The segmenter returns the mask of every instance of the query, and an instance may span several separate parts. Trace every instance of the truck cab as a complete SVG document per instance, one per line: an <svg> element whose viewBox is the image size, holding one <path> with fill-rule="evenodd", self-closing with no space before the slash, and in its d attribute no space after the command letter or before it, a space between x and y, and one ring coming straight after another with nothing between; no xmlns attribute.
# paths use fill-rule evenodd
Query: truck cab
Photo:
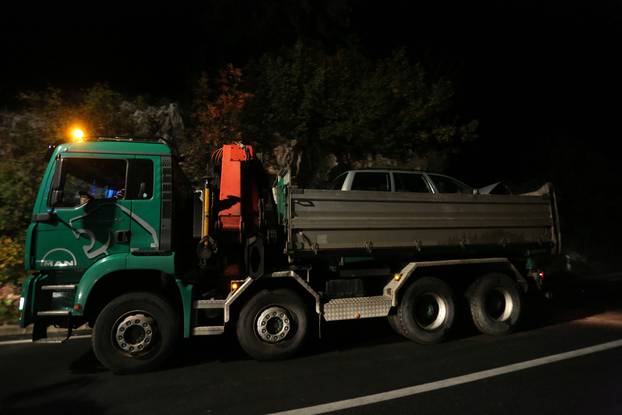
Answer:
<svg viewBox="0 0 622 415"><path fill-rule="evenodd" d="M179 271L179 260L176 265L175 240L183 241L184 228L173 226L173 211L184 209L191 194L189 186L177 166L171 147L161 139L148 140L102 138L92 141L60 144L54 149L40 186L33 210L32 221L27 230L24 266L34 274L25 282L26 295L22 309L22 325L36 322L75 326L88 319L86 300L96 285L102 285L105 277L126 270L141 270L145 273L161 273L173 275ZM174 179L182 189L173 195L172 188Z"/></svg>

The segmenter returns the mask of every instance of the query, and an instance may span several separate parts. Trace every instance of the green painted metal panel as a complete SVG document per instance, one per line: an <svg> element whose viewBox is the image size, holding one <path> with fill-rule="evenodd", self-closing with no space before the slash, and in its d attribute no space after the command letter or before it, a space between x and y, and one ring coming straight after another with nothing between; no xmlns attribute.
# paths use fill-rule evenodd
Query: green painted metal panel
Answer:
<svg viewBox="0 0 622 415"><path fill-rule="evenodd" d="M280 224L286 223L287 213L287 202L286 204L287 198L287 191L288 189L286 185L284 177L279 176L277 180L276 190L277 196L277 202L276 200L278 220Z"/></svg>
<svg viewBox="0 0 622 415"><path fill-rule="evenodd" d="M88 300L89 295L98 280L107 275L113 272L126 269L127 259L127 254L116 254L107 256L99 260L94 264L85 272L76 288L75 303L81 305L81 312L73 312L77 315L81 315Z"/></svg>
<svg viewBox="0 0 622 415"><path fill-rule="evenodd" d="M136 156L136 160L142 160L150 162L152 167L153 186L152 197L147 199L136 199L132 201L130 251L138 250L143 251L156 250L160 249L160 209L161 181L160 174L156 174L160 171L160 157L154 156Z"/></svg>
<svg viewBox="0 0 622 415"><path fill-rule="evenodd" d="M123 254L118 254L105 257L98 261L89 268L81 278L76 291L75 303L81 305L81 309L84 310L90 294L94 287L100 279L116 271L131 270L152 270L172 275L174 272L174 255L162 256L138 256ZM82 313L73 312L77 315Z"/></svg>
<svg viewBox="0 0 622 415"><path fill-rule="evenodd" d="M37 224L35 223L30 223L26 231L24 255L24 267L26 271L32 270L32 251L31 253L32 245L32 238L34 235Z"/></svg>
<svg viewBox="0 0 622 415"><path fill-rule="evenodd" d="M127 262L126 269L131 270L154 270L173 275L175 274L175 257L173 252L169 255L155 255L151 256L133 255L127 256Z"/></svg>
<svg viewBox="0 0 622 415"><path fill-rule="evenodd" d="M180 279L176 279L176 283L178 287L182 301L183 309L183 317L184 337L186 338L190 337L192 321L191 315L192 311L193 290L194 286L191 284L186 284L182 281Z"/></svg>

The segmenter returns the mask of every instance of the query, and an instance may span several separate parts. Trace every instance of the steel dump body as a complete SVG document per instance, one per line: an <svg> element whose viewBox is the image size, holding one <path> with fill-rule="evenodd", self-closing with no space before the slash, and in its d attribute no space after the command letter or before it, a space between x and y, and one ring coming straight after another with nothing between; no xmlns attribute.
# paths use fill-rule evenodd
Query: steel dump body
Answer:
<svg viewBox="0 0 622 415"><path fill-rule="evenodd" d="M438 256L456 257L501 254L506 257L510 254L520 255L528 250L544 250L554 252L559 247L559 235L553 194L511 195L429 194L423 193L317 190L291 188L288 197L288 252L291 258L300 258L314 255L348 253L381 253L390 250L393 255L399 251L411 257Z"/></svg>

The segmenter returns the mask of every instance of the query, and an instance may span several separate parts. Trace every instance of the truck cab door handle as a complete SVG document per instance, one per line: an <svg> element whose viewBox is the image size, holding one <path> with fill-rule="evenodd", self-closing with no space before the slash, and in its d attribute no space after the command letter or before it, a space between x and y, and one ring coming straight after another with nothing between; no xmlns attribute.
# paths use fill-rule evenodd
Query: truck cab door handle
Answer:
<svg viewBox="0 0 622 415"><path fill-rule="evenodd" d="M130 239L130 231L128 230L119 230L114 232L114 239L115 243L128 243Z"/></svg>

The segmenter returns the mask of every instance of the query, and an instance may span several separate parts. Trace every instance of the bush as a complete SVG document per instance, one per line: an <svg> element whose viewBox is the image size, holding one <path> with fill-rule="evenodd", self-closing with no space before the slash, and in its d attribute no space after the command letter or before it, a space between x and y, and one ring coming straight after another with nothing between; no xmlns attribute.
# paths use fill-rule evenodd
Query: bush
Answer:
<svg viewBox="0 0 622 415"><path fill-rule="evenodd" d="M0 237L0 324L8 322L13 323L17 321L18 315L18 306L20 294L20 286L26 274L23 268L23 240L6 237Z"/></svg>

